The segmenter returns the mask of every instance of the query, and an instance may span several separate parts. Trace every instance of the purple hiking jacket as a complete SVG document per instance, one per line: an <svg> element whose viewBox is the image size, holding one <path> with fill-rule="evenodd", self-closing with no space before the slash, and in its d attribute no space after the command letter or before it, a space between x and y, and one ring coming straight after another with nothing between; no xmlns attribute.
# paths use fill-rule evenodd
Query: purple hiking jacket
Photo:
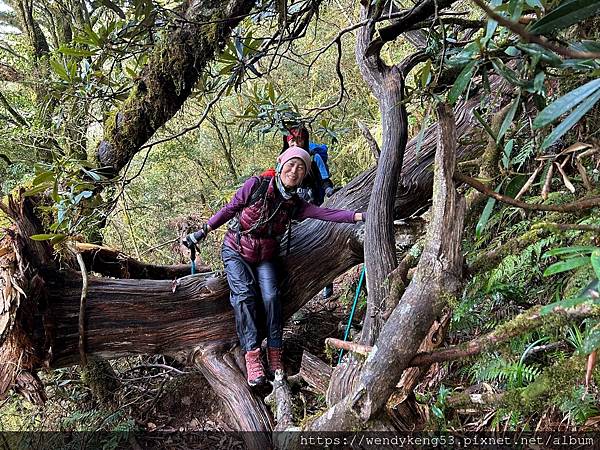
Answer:
<svg viewBox="0 0 600 450"><path fill-rule="evenodd" d="M282 222L287 224L291 210L289 206L295 204L294 220L303 220L308 218L341 223L354 223L354 211L323 208L316 206L296 197L292 202L288 201L282 203L283 207L273 219L274 226L269 228L270 233L267 235L258 228L256 233L241 234L239 237L237 232L229 229L225 237L225 244L239 252L248 263L257 263L271 258L277 254L279 249L279 240L285 231L285 227L281 227ZM259 211L263 206L263 199L259 200L252 205L248 205L253 191L258 188L261 181L261 177L250 177L234 195L231 201L208 220L208 224L211 229L216 229L240 213L246 231L253 220L257 220L260 216ZM265 197L273 198L280 195L275 185L275 178L272 178Z"/></svg>

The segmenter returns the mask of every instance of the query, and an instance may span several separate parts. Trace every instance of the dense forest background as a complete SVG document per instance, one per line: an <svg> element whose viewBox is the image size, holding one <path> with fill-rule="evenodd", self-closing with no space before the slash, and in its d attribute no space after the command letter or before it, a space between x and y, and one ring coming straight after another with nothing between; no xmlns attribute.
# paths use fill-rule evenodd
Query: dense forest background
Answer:
<svg viewBox="0 0 600 450"><path fill-rule="evenodd" d="M370 221L396 225L394 253L376 298L398 297L370 333L373 286L361 292L349 339L358 343L349 356L362 365L391 313L418 271L419 258L434 238L424 232L437 214L431 207L433 166L441 104L454 108L457 156L456 183L467 202L460 244L463 256L460 289L446 296L422 334L433 342L419 351L433 358L415 374L405 367L382 376L405 381L380 404L397 429L438 430L595 430L600 419L600 396L595 362L600 340L597 303L600 272L599 214L600 114L600 5L592 0L392 1L316 0L244 2L232 30L224 32L217 27L235 3L160 0L8 0L0 4L0 178L4 208L0 214L1 238L11 236L11 198L33 199L41 225L32 240L52 247L54 264L63 271L73 267L75 243L91 243L111 248L148 265L189 264L189 255L178 245L182 235L195 229L223 205L247 177L271 167L280 150L286 123L303 121L310 128L312 140L329 145L329 163L335 185L344 188L327 203L339 207L372 168L384 177L386 157L402 166L399 182L418 205L393 202L372 210L366 193ZM229 429L226 411L202 374L176 351L116 358L38 372L48 399L25 398L17 383L0 400L0 430L188 431ZM336 278L334 298L325 302L317 294L286 325L286 357L290 376L299 371L305 349L332 367L338 366L338 349L324 344L325 338L342 338L360 273L358 265ZM290 388L294 425L309 429L337 397L303 381ZM216 48L192 83L187 78L185 48L169 44L186 27ZM224 230L218 230L201 246L201 264L220 270L219 250ZM367 75L402 72L399 97L386 105L385 84ZM173 73L171 97L155 93L150 79L162 79ZM368 250L377 229L364 230L366 267L378 250ZM407 109L404 130L388 116L392 108ZM205 12L201 24L189 19L192 8ZM366 46L361 44L365 27L372 31ZM6 295L0 312L12 312ZM135 111L143 111L143 119L129 121ZM377 57L380 72L368 65ZM403 133L408 145L392 138ZM399 405L411 402L410 415ZM115 447L123 436L112 435ZM427 188L418 177L429 177Z"/></svg>

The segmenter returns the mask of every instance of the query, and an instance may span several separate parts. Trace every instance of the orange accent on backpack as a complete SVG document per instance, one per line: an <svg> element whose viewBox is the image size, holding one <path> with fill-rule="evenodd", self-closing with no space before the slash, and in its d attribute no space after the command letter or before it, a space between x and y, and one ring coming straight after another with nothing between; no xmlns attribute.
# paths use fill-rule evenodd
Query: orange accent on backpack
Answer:
<svg viewBox="0 0 600 450"><path fill-rule="evenodd" d="M262 177L274 177L276 176L276 172L274 168L269 168L259 175Z"/></svg>

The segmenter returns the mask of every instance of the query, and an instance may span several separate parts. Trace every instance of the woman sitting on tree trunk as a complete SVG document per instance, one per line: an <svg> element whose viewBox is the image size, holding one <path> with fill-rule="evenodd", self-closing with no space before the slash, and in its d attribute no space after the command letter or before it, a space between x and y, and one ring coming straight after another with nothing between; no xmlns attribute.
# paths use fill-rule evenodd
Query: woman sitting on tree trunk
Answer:
<svg viewBox="0 0 600 450"><path fill-rule="evenodd" d="M202 229L188 235L183 244L190 248L204 239L209 232L230 221L222 248L222 257L230 290L230 300L234 309L237 333L245 353L248 385L253 386L266 382L266 378L260 355L260 343L257 323L260 298L266 314L267 342L267 354L270 372L279 380L284 374L282 360L283 331L282 310L278 292L275 257L279 254L279 242L287 230L289 243L292 220L301 220L309 218L341 223L351 223L365 220L365 214L360 212L323 208L308 203L297 196L296 190L301 184L310 167L311 161L310 155L303 148L293 146L278 156L275 173L249 178L235 194L230 202L209 219Z"/></svg>

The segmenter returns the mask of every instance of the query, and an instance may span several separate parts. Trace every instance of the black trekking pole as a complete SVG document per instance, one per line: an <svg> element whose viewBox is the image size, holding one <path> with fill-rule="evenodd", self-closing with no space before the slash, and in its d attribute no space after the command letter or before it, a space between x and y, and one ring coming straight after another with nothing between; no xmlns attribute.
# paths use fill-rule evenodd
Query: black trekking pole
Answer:
<svg viewBox="0 0 600 450"><path fill-rule="evenodd" d="M196 256L196 246L197 245L193 244L190 249L191 267L191 273L192 275L195 274L196 270L195 258Z"/></svg>

